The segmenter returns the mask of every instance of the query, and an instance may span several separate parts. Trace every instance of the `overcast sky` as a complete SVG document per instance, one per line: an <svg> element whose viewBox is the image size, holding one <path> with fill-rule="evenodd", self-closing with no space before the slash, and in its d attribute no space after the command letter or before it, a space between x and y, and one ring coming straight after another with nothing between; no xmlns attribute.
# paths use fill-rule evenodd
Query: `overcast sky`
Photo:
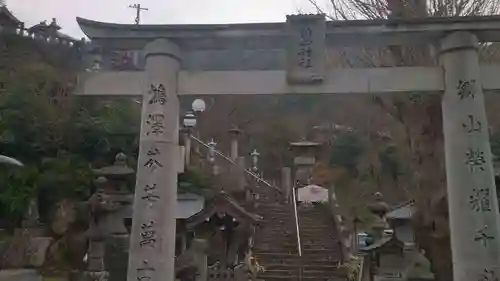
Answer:
<svg viewBox="0 0 500 281"><path fill-rule="evenodd" d="M134 3L138 3L150 9L142 13L141 23L148 24L189 24L212 23L235 23L277 21L285 21L286 14L293 14L301 10L305 12L312 12L313 10L307 0L134 0L32 0L6 0L7 6L20 20L26 22L27 27L45 20L49 21L55 17L65 33L78 38L84 36L76 23L75 17L82 17L99 21L121 23L134 23L135 11L127 6Z"/></svg>

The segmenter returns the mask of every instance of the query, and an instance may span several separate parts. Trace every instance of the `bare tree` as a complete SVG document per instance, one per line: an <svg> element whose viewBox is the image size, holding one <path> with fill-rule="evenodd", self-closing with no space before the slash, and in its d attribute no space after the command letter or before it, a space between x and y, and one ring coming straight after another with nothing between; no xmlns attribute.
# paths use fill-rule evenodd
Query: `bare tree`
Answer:
<svg viewBox="0 0 500 281"><path fill-rule="evenodd" d="M404 126L408 158L413 169L411 195L416 201L419 211L415 218L417 244L425 249L428 257L431 261L438 280L452 280L452 271L445 184L442 126L440 99L440 95L429 95L423 96L416 94L403 97L374 96L373 100ZM498 14L500 7L500 0L329 0L325 7L315 0L308 0L320 12L332 20L375 19L385 19L427 17L445 17L487 15ZM383 49L361 50L357 57L358 61L362 61L368 66L432 65L437 63L436 52L430 52L430 48L390 46ZM483 46L481 53L483 59L490 59L497 54L494 46L488 44ZM344 66L349 65L348 61Z"/></svg>

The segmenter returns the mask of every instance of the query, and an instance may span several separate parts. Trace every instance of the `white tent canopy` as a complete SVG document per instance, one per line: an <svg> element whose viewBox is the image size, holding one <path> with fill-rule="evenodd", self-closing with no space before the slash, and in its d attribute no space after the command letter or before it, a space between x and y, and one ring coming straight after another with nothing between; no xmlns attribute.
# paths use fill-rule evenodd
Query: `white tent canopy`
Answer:
<svg viewBox="0 0 500 281"><path fill-rule="evenodd" d="M297 192L298 197L298 201L307 203L322 202L328 202L328 189L322 187L317 185L309 185L302 188L299 188Z"/></svg>
<svg viewBox="0 0 500 281"><path fill-rule="evenodd" d="M5 164L17 166L24 166L21 162L16 159L2 155L0 155L0 163Z"/></svg>

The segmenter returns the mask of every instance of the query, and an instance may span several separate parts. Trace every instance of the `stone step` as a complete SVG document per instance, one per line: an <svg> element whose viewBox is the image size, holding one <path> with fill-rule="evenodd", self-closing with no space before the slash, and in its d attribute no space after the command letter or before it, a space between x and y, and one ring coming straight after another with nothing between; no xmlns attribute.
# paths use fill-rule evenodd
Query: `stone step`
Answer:
<svg viewBox="0 0 500 281"><path fill-rule="evenodd" d="M303 277L299 279L299 277L287 277L289 276L283 277L278 275L278 276L267 275L264 279L259 276L258 280L267 281L317 281L345 281L348 279L344 278L334 278L336 277L331 278L327 278L309 277L303 276Z"/></svg>
<svg viewBox="0 0 500 281"><path fill-rule="evenodd" d="M296 252L292 253L279 252L281 253L266 252L262 252L254 251L255 255L259 261L273 261L276 260L280 262L273 262L279 264L284 263L280 261L288 261L286 262L296 261L300 258ZM325 255L311 254L305 255L304 252L302 258L303 264L319 264L328 265L337 264L340 259L340 255L333 254L326 256ZM268 263L274 263L270 262Z"/></svg>
<svg viewBox="0 0 500 281"><path fill-rule="evenodd" d="M268 277L279 276L296 277L299 275L299 271L297 267L295 270L266 270L261 274L259 274L260 279L261 278L265 278L266 281Z"/></svg>
<svg viewBox="0 0 500 281"><path fill-rule="evenodd" d="M256 230L254 253L260 264L266 268L265 272L258 276L263 281L299 281L299 265L302 264L302 276L301 281L345 281L346 278L340 275L337 268L341 255L337 230L335 223L323 209L317 207L299 206L298 210L299 220L299 227L303 257L298 256L295 219L293 208L290 204L276 203L270 195L266 200L259 202L259 214L264 217L264 223ZM267 194L260 197L267 197Z"/></svg>
<svg viewBox="0 0 500 281"><path fill-rule="evenodd" d="M327 281L329 277L330 278L346 278L341 273L336 270L330 271L323 271L303 270L301 276L303 281L305 276L305 278L326 278ZM267 278L274 278L277 276L293 277L297 277L300 273L298 268L294 270L267 270L258 276L265 279L263 280L270 280ZM317 280L325 280L323 279L314 279ZM338 279L341 280L343 279Z"/></svg>
<svg viewBox="0 0 500 281"><path fill-rule="evenodd" d="M330 237L337 237L338 235L339 234L335 232L337 231L333 229L326 229L322 230L314 229L299 229L301 236L308 235L312 235L320 237L325 234L329 236Z"/></svg>
<svg viewBox="0 0 500 281"><path fill-rule="evenodd" d="M256 241L255 246L257 249L259 245L278 245L281 247L287 247L287 248L291 247L295 248L297 246L297 242L295 239L286 241L287 240L276 240L276 238L268 238L270 239L265 239ZM320 242L322 241L311 243L305 243L302 239L301 246L304 249L316 249L316 248L320 249L324 248L329 249L336 250L340 249L338 243L326 242Z"/></svg>
<svg viewBox="0 0 500 281"><path fill-rule="evenodd" d="M332 272L338 270L338 267L336 263L326 264L304 264L303 262L302 267L305 271L325 271ZM266 265L266 270L296 270L299 265L296 263L286 263L282 264L278 263L276 264L270 263Z"/></svg>

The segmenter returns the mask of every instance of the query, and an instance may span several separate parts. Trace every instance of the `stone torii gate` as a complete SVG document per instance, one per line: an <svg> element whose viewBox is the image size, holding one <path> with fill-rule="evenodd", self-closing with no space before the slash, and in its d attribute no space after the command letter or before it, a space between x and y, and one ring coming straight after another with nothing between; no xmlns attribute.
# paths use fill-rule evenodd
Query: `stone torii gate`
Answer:
<svg viewBox="0 0 500 281"><path fill-rule="evenodd" d="M500 42L500 17L427 18L406 20L354 21L326 22L323 16L289 16L286 23L195 25L124 25L99 22L78 18L81 28L91 40L102 48L104 54L110 50L136 51L146 61L138 62L143 71L103 71L81 75L79 95L143 96L143 103L140 150L127 281L148 281L171 280L174 271L176 174L180 171L178 141L179 95L262 94L337 94L410 93L415 92L442 93L443 118L448 199L449 203L452 253L455 281L500 280L500 220L494 180L483 92L500 90L500 66L480 65L478 58L478 42ZM439 45L440 66L334 69L326 65L325 51L337 46L374 46L400 45ZM106 64L106 55L101 61Z"/></svg>

